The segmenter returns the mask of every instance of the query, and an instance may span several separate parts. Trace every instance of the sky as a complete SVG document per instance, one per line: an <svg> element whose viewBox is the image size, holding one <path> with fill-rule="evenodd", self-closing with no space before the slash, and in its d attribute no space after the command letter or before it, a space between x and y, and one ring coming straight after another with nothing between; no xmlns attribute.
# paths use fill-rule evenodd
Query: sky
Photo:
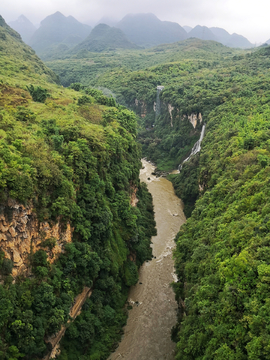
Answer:
<svg viewBox="0 0 270 360"><path fill-rule="evenodd" d="M26 16L32 23L37 24L47 16L59 11L66 16L71 15L81 22L88 24L93 25L103 17L113 18L119 20L129 13L154 13L160 20L173 21L178 23L182 26L187 25L193 27L197 25L204 25L208 27L216 26L224 28L230 33L237 33L246 37L253 43L261 43L270 39L270 23L269 19L270 7L270 0L228 0L38 0L0 0L0 13L7 22L15 20L22 14Z"/></svg>

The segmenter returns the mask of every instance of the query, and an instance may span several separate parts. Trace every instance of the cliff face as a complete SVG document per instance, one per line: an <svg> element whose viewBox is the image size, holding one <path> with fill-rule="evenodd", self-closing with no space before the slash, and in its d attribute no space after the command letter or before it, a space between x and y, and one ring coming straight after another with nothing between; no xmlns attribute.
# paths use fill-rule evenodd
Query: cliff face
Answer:
<svg viewBox="0 0 270 360"><path fill-rule="evenodd" d="M4 206L0 206L0 249L5 252L5 257L12 260L14 264L12 275L15 277L22 274L26 276L30 275L30 268L29 255L34 253L41 248L47 252L48 260L51 264L63 250L63 245L68 242L71 242L73 230L68 223L64 229L58 220L54 225L47 222L39 222L36 215L31 207L25 207L13 200L9 199L8 203ZM55 244L54 248L50 248L43 243L50 238L50 242Z"/></svg>

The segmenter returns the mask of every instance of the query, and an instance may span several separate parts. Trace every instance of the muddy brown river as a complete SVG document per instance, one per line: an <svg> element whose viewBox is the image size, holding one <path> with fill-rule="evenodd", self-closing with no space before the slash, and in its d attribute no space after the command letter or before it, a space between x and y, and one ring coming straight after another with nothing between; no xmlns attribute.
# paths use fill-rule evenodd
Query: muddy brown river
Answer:
<svg viewBox="0 0 270 360"><path fill-rule="evenodd" d="M164 178L158 178L152 174L155 167L145 160L142 160L143 168L140 173L140 180L146 183L150 192L153 197L155 216L157 227L157 236L152 238L153 260L145 263L140 269L139 280L137 284L131 288L128 301L134 307L129 312L129 316L122 340L115 352L108 358L111 360L117 360L121 359L130 360L174 360L175 344L170 340L171 328L176 324L177 304L174 298L174 293L169 284L175 280L174 267L172 256L172 251L175 245L174 239L181 226L186 220L184 214L181 200L175 195L172 183Z"/></svg>

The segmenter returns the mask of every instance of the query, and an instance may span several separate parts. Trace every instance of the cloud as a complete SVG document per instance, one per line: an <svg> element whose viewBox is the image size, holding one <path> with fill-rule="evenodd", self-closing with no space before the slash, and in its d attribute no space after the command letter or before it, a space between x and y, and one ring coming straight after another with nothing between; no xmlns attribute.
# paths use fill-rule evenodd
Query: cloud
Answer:
<svg viewBox="0 0 270 360"><path fill-rule="evenodd" d="M155 13L161 20L174 21L184 25L196 26L197 24L209 26L216 26L224 28L231 33L236 32L248 37L252 41L264 41L270 38L270 27L268 17L270 6L270 2L263 0L222 0L44 0L40 1L26 0L1 0L0 13L7 21L15 20L19 16L23 14L36 24L49 15L57 11L61 12L65 15L72 15L79 20L85 23L95 23L103 16L119 19L129 13Z"/></svg>

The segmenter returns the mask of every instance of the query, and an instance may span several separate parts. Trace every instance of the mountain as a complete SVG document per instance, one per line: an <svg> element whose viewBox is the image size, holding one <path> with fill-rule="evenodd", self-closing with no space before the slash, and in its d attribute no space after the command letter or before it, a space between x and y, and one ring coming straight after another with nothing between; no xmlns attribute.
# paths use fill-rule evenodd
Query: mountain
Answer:
<svg viewBox="0 0 270 360"><path fill-rule="evenodd" d="M75 47L72 51L73 53L82 50L86 50L92 52L99 52L107 50L124 49L138 49L139 47L129 41L123 31L117 28L111 27L105 24L99 24L93 29L88 37L82 42Z"/></svg>
<svg viewBox="0 0 270 360"><path fill-rule="evenodd" d="M211 27L210 30L218 40L220 42L225 45L229 42L231 36L225 29L217 27Z"/></svg>
<svg viewBox="0 0 270 360"><path fill-rule="evenodd" d="M188 38L195 37L193 38L198 38L202 40L211 40L218 41L217 37L216 37L208 27L204 26L197 25L196 27L191 30L188 34Z"/></svg>
<svg viewBox="0 0 270 360"><path fill-rule="evenodd" d="M120 339L127 316L124 306L127 300L128 288L138 282L138 269L143 262L152 259L151 236L156 235L151 196L144 185L140 184L139 173L141 166L140 147L136 142L137 124L135 114L125 108L118 106L113 98L104 96L102 92L94 89L81 89L77 84L68 90L56 83L57 76L47 68L28 45L24 44L19 34L5 23L0 15L0 209L0 360L18 359L22 360L50 358L56 334L59 340L68 321L75 328L76 336L67 331L61 345L62 356L70 352L72 358L107 359L112 349ZM74 320L80 311L83 322L86 326L82 326Z"/></svg>
<svg viewBox="0 0 270 360"><path fill-rule="evenodd" d="M122 30L130 41L140 46L147 47L145 48L165 43L171 43L186 39L187 35L186 31L178 24L173 22L159 20L154 14L148 13L150 14L130 14L125 16L121 21L117 23L116 27Z"/></svg>
<svg viewBox="0 0 270 360"><path fill-rule="evenodd" d="M46 67L42 61L38 58L31 47L25 44L22 40L20 34L10 27L0 15L0 53L1 57L0 68L0 76L10 76L12 69L16 69L16 72L22 76L27 75L29 72L38 76L43 75L44 79L49 82L59 82L57 75L53 71Z"/></svg>
<svg viewBox="0 0 270 360"><path fill-rule="evenodd" d="M254 47L254 46L248 39L241 35L239 35L235 33L233 33L230 38L228 43L226 45L231 47L248 48Z"/></svg>
<svg viewBox="0 0 270 360"><path fill-rule="evenodd" d="M189 26L183 26L183 28L188 34L193 28Z"/></svg>
<svg viewBox="0 0 270 360"><path fill-rule="evenodd" d="M42 21L39 29L35 32L30 41L29 44L36 51L38 55L42 56L42 53L53 45L63 43L70 47L74 46L84 40L89 34L91 30L91 27L87 25L81 23L71 16L66 17L58 11L56 13L47 17Z"/></svg>
<svg viewBox="0 0 270 360"><path fill-rule="evenodd" d="M213 40L221 43L226 46L236 48L249 48L253 47L252 43L250 43L248 39L241 35L239 35L235 33L231 35L224 29L217 27L213 27L209 28L205 26L202 26L198 25L187 34L189 38L193 37L198 38L204 40Z"/></svg>
<svg viewBox="0 0 270 360"><path fill-rule="evenodd" d="M22 39L25 43L29 43L30 40L36 30L36 27L23 15L22 15L15 21L13 21L9 23L10 28L11 27L21 35Z"/></svg>
<svg viewBox="0 0 270 360"><path fill-rule="evenodd" d="M219 42L220 42L224 45L231 47L240 48L249 48L253 47L252 43L250 43L248 39L241 35L235 34L237 33L230 34L225 30L221 28L215 27L211 27L210 29L214 35L215 35Z"/></svg>
<svg viewBox="0 0 270 360"><path fill-rule="evenodd" d="M106 17L105 16L101 18L95 25L96 26L100 24L104 24L108 25L112 27L115 27L118 21L119 20L112 19L114 18Z"/></svg>

